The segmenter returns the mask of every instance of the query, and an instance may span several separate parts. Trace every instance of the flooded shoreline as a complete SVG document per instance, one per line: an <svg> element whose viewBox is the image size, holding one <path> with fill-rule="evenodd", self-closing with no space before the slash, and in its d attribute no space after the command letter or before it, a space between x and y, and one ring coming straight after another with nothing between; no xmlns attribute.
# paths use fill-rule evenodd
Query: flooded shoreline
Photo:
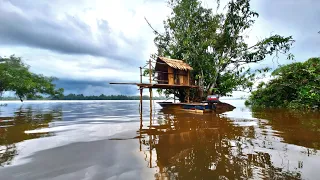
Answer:
<svg viewBox="0 0 320 180"><path fill-rule="evenodd" d="M39 103L27 102L22 105L18 103L10 103L5 107L0 107L0 132L1 136L0 147L0 173L6 179L106 179L110 178L131 179L231 179L282 178L299 179L313 179L320 175L314 168L320 165L320 130L320 113L301 113L281 110L265 110L253 111L243 106L243 101L235 100L230 100L227 102L237 107L234 111L221 114L210 113L202 115L161 109L157 105L150 124L147 101L144 102L143 127L140 128L140 117L138 109L138 101L117 101L57 102Z"/></svg>

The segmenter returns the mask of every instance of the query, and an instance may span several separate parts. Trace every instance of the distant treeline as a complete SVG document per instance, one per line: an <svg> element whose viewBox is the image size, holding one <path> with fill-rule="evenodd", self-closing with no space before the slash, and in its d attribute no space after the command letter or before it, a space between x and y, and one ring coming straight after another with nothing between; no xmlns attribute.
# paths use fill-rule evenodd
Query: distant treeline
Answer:
<svg viewBox="0 0 320 180"><path fill-rule="evenodd" d="M106 95L102 94L98 96L85 96L82 94L70 94L65 96L64 96L58 99L59 100L140 100L140 96L135 96L117 95ZM161 100L165 99L165 97L153 97L154 100ZM150 99L149 96L143 96L143 100L148 100Z"/></svg>
<svg viewBox="0 0 320 180"><path fill-rule="evenodd" d="M86 96L82 94L71 94L63 96L62 96L58 98L49 98L51 97L43 98L39 98L41 97L35 98L29 98L26 100L140 100L140 96L135 96L117 95L106 95L102 94L98 96ZM19 98L15 97L2 97L0 100L19 100ZM153 97L154 100L162 100L167 99L164 97ZM149 96L142 96L143 100L148 100L150 99Z"/></svg>

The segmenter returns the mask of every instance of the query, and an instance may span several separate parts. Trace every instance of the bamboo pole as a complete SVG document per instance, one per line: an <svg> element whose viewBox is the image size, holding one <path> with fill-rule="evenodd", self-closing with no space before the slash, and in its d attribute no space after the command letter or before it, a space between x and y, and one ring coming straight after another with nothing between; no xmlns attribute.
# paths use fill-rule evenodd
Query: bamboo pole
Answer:
<svg viewBox="0 0 320 180"><path fill-rule="evenodd" d="M150 102L150 122L151 124L152 112L152 88L149 88Z"/></svg>
<svg viewBox="0 0 320 180"><path fill-rule="evenodd" d="M143 89L144 88L140 87L140 122L139 137L139 146L140 144L139 148L141 152L142 151L141 136L142 136L141 132L143 127L142 110L142 95Z"/></svg>
<svg viewBox="0 0 320 180"><path fill-rule="evenodd" d="M154 136L150 135L149 138L149 150L150 160L149 158L150 164L150 168L152 168L152 137Z"/></svg>
<svg viewBox="0 0 320 180"><path fill-rule="evenodd" d="M151 126L152 112L152 88L149 88L150 103L150 124ZM149 81L151 85L152 83L152 74L151 63L151 59L149 59Z"/></svg>
<svg viewBox="0 0 320 180"><path fill-rule="evenodd" d="M152 88L149 88L150 102L150 124L149 129L151 129L152 125ZM149 136L149 153L150 157L149 162L150 160L150 168L152 168L152 136ZM152 84L152 76L151 63L151 59L149 59L149 83Z"/></svg>
<svg viewBox="0 0 320 180"><path fill-rule="evenodd" d="M142 71L142 67L140 67L140 83L142 83L142 78L143 76Z"/></svg>
<svg viewBox="0 0 320 180"><path fill-rule="evenodd" d="M140 126L142 129L142 117L143 105L142 96L143 92L143 88L141 86L140 89Z"/></svg>
<svg viewBox="0 0 320 180"><path fill-rule="evenodd" d="M152 72L151 65L151 61L149 58L149 80L151 85L152 81L151 83L152 80Z"/></svg>
<svg viewBox="0 0 320 180"><path fill-rule="evenodd" d="M141 133L143 125L142 115L143 107L143 103L142 99L143 95L143 89L141 86L139 90L140 90L140 134L139 139L140 149L139 147L140 151L142 150L141 141ZM140 83L142 83L142 78L143 76L142 71L142 67L140 67Z"/></svg>

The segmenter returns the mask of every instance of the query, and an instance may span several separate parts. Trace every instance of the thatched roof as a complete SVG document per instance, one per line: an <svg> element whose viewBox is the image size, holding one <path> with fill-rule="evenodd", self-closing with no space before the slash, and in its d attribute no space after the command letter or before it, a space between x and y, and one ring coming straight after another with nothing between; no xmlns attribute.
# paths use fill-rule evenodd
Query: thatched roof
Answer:
<svg viewBox="0 0 320 180"><path fill-rule="evenodd" d="M174 59L170 59L165 57L158 57L158 61L159 59L161 60L169 66L175 69L184 70L193 70L193 68L188 64L181 60Z"/></svg>

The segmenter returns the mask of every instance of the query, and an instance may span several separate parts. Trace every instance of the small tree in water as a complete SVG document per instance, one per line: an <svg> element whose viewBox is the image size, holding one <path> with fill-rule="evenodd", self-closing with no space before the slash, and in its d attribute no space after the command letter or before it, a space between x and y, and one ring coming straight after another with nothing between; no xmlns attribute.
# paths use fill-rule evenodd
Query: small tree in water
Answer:
<svg viewBox="0 0 320 180"><path fill-rule="evenodd" d="M15 92L16 95L22 102L24 98L39 98L43 95L50 95L53 97L59 97L63 95L63 88L56 89L54 84L52 82L57 79L53 77L48 77L41 75L35 74L29 71L29 66L23 63L20 57L17 57L13 55L7 58L5 57L0 57L0 95L6 91L10 91Z"/></svg>
<svg viewBox="0 0 320 180"><path fill-rule="evenodd" d="M248 68L248 64L258 63L264 60L266 56L281 53L288 53L292 44L294 41L291 36L285 37L278 35L273 35L255 43L252 47L245 42L246 37L245 33L254 23L256 18L259 16L257 12L252 11L250 7L250 0L232 0L227 5L227 13L223 14L213 14L212 9L204 8L199 0L170 0L168 3L172 10L171 15L164 22L164 33L160 33L153 29L156 36L154 40L157 50L156 54L151 55L152 59L158 56L164 56L176 59L183 59L193 67L192 78L196 80L198 85L203 88L204 95L209 94L213 91L223 96L230 95L231 91L242 89L251 89L257 72L265 72L269 70L267 67L252 71ZM180 101L184 101L186 93L184 90L176 91L166 89L165 94L174 94L178 97ZM289 59L293 58L293 54L288 54ZM217 2L219 8L219 0Z"/></svg>

